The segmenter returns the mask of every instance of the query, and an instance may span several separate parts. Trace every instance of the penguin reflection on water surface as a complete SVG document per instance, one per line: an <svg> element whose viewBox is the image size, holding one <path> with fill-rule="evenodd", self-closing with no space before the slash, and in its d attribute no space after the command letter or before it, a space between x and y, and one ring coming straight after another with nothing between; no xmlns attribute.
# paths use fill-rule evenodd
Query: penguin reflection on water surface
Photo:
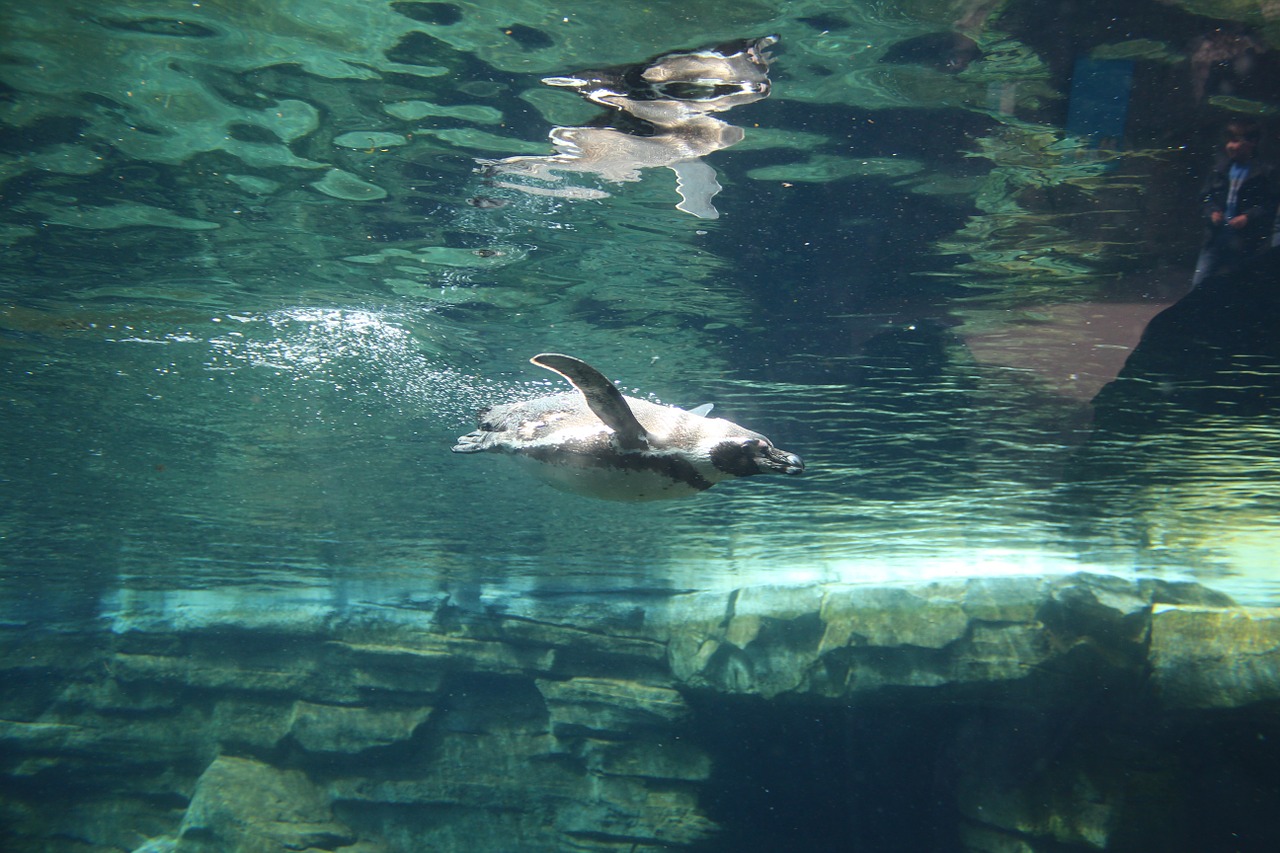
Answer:
<svg viewBox="0 0 1280 853"><path fill-rule="evenodd" d="M734 41L697 50L669 52L637 65L614 67L543 79L544 84L571 90L608 111L587 126L555 127L549 135L557 153L552 155L522 156L480 161L490 186L537 195L584 199L602 199L610 194L598 188L571 185L561 179L566 173L593 174L610 183L640 181L641 170L665 167L675 173L681 202L675 208L701 218L719 218L711 199L722 190L713 167L702 158L743 141L745 130L716 118L716 114L766 98L770 92L768 48L779 42L775 35Z"/></svg>
<svg viewBox="0 0 1280 853"><path fill-rule="evenodd" d="M710 404L688 411L625 396L602 373L579 359L564 354L543 353L533 357L530 362L562 375L576 390L521 402L493 406L481 414L479 429L458 438L454 453L501 452L528 462L534 474L556 488L590 497L622 501L647 501L682 497L700 492L725 479L765 473L799 474L805 467L799 456L776 448L767 437L722 419L706 417Z"/></svg>

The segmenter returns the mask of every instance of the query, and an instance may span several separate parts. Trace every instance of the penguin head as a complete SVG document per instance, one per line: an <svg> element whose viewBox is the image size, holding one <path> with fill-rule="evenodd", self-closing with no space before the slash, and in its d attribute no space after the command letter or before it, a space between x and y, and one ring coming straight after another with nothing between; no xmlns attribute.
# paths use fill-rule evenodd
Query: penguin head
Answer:
<svg viewBox="0 0 1280 853"><path fill-rule="evenodd" d="M795 454L776 448L769 439L760 434L745 432L720 439L710 448L709 457L713 466L728 477L741 477L769 473L800 474L804 469L804 462Z"/></svg>

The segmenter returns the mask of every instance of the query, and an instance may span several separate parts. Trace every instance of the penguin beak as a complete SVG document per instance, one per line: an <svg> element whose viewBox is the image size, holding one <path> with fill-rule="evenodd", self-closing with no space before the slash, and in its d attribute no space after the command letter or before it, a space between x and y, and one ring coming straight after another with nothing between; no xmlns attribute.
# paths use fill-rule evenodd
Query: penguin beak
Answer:
<svg viewBox="0 0 1280 853"><path fill-rule="evenodd" d="M759 461L762 469L768 472L784 473L790 475L802 473L805 467L803 461L798 455L784 451L770 446L762 455Z"/></svg>

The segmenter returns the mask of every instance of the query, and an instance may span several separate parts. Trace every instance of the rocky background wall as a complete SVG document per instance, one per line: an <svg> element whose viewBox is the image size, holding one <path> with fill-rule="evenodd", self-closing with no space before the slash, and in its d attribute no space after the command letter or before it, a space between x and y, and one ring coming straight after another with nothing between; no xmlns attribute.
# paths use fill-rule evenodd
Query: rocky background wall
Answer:
<svg viewBox="0 0 1280 853"><path fill-rule="evenodd" d="M444 851L905 850L1053 853L1096 850L1278 850L1280 790L1280 611L1242 608L1201 586L1078 576L957 581L908 587L840 586L757 588L639 600L525 601L494 613L459 609L444 596L399 608L355 607L202 619L176 606L133 605L92 630L4 628L0 718L0 850L51 853L133 851L208 853Z"/></svg>

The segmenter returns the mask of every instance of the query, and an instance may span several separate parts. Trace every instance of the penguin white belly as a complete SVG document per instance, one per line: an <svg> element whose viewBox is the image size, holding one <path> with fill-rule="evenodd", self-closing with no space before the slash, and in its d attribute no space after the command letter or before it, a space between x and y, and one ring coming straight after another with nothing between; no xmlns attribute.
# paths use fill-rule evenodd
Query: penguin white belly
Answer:
<svg viewBox="0 0 1280 853"><path fill-rule="evenodd" d="M630 502L668 499L693 495L703 490L687 482L673 479L667 474L657 470L631 469L593 464L575 464L571 461L547 462L517 455L529 473L558 490L599 499Z"/></svg>

